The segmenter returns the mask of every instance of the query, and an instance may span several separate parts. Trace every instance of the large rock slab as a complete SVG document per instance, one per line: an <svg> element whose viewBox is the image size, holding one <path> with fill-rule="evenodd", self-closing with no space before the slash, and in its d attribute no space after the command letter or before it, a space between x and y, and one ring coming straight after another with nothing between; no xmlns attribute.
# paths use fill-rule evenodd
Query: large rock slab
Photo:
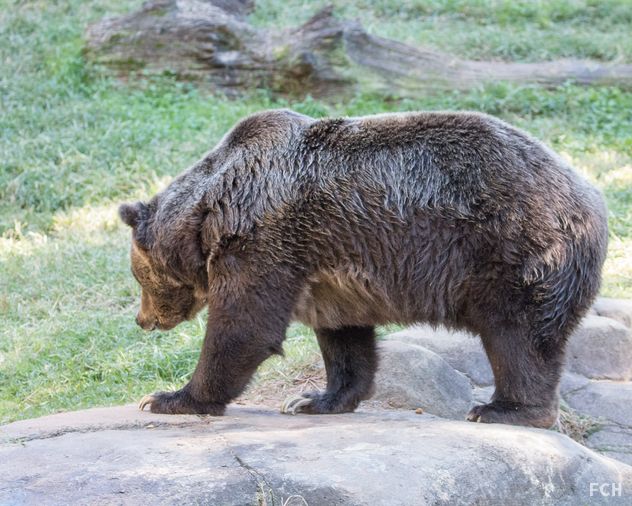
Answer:
<svg viewBox="0 0 632 506"><path fill-rule="evenodd" d="M380 359L375 381L375 392L372 399L388 402L390 406L398 408L421 408L433 414L450 418L463 419L472 403L472 389L469 380L462 374L456 371L439 356L433 352L420 346L390 340L380 343L379 349Z"/></svg>
<svg viewBox="0 0 632 506"><path fill-rule="evenodd" d="M600 297L595 301L592 309L597 315L609 318L617 321L630 328L632 328L632 300L626 299L620 299Z"/></svg>
<svg viewBox="0 0 632 506"><path fill-rule="evenodd" d="M443 327L434 328L428 325L421 325L407 328L401 331L388 335L387 339L420 345L438 354L455 369L461 372L471 379L474 384L481 386L492 385L494 381L493 374L487 357L479 337L465 332L451 331Z"/></svg>
<svg viewBox="0 0 632 506"><path fill-rule="evenodd" d="M600 381L592 381L590 384L576 391L568 393L565 397L568 404L577 411L591 416L597 419L601 418L614 422L623 426L632 427L632 382Z"/></svg>
<svg viewBox="0 0 632 506"><path fill-rule="evenodd" d="M216 505L283 504L292 495L301 496L310 505L332 504L341 505L526 505L629 504L632 497L632 467L599 455L560 434L545 430L450 421L410 412L379 411L330 416L285 416L272 412L230 406L225 417L161 417L127 407L80 412L81 422L76 428L69 424L75 414L7 425L0 429L0 504L204 504ZM621 501L590 492L590 483L621 484ZM286 504L304 504L298 497Z"/></svg>
<svg viewBox="0 0 632 506"><path fill-rule="evenodd" d="M617 321L602 316L588 315L569 339L566 356L568 370L594 379L608 379L628 381L632 379L632 330Z"/></svg>

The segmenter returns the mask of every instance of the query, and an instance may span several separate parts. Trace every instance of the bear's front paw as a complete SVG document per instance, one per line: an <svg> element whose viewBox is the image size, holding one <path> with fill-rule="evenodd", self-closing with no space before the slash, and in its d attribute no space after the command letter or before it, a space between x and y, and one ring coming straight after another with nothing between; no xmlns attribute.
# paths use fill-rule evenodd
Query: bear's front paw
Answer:
<svg viewBox="0 0 632 506"><path fill-rule="evenodd" d="M179 390L174 392L157 392L143 397L139 404L139 409L143 411L146 406L150 406L150 412L160 414L207 414L217 416L223 415L225 409L225 405L220 403L204 403L194 400L186 390Z"/></svg>

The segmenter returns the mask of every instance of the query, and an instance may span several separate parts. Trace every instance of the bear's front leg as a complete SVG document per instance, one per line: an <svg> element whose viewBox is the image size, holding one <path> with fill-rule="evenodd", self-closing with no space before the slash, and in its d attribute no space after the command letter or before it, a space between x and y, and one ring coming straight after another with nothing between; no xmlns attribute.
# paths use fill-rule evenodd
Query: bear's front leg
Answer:
<svg viewBox="0 0 632 506"><path fill-rule="evenodd" d="M199 361L190 382L180 390L173 392L160 392L144 397L140 404L141 409L148 405L152 413L175 414L201 414L222 415L227 404L241 393L254 373L259 364L272 354L270 334L262 334L257 327L235 319L238 315L227 315L223 319L210 316L207 331ZM274 340L278 342L278 349L281 350L282 332Z"/></svg>
<svg viewBox="0 0 632 506"><path fill-rule="evenodd" d="M199 360L190 382L180 390L173 392L159 392L143 397L139 406L141 410L149 405L152 413L175 414L201 414L222 415L227 404L242 393L258 366L272 354L282 354L282 344L300 284L294 279L284 282L289 277L277 275L259 279L256 285L245 286L236 279L233 285L237 287L238 293L217 293L209 296L209 314L206 334ZM223 287L232 286L222 282Z"/></svg>

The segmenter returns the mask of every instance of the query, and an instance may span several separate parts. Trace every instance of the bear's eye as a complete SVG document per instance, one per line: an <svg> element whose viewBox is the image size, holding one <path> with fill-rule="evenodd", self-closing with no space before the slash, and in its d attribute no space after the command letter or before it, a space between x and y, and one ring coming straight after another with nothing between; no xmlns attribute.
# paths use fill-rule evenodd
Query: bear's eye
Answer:
<svg viewBox="0 0 632 506"><path fill-rule="evenodd" d="M143 266L139 267L132 264L131 270L134 277L139 284L143 285L149 283L152 278L152 274L149 268Z"/></svg>

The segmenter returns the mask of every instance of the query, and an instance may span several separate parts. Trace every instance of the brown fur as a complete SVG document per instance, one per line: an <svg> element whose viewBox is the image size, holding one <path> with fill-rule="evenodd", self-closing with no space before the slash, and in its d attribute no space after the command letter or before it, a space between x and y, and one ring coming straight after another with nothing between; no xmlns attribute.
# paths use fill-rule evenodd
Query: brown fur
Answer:
<svg viewBox="0 0 632 506"><path fill-rule="evenodd" d="M328 374L327 392L308 394L311 401L302 411L324 413L352 410L370 394L376 365L374 325L394 322L406 324L425 322L470 330L480 335L495 373L496 391L491 403L472 409L470 420L550 426L557 416L557 388L566 340L598 292L607 239L606 211L600 194L551 151L527 134L491 117L473 113L417 113L317 120L284 110L263 112L244 119L207 155L146 204L123 204L120 217L133 228L132 268L143 289L138 322L144 328L170 328L208 305L209 319L201 358L190 382L179 392L154 394L150 409L163 413L222 413L225 405L242 391L258 365L271 354L280 353L287 325L294 318L315 328Z"/></svg>

